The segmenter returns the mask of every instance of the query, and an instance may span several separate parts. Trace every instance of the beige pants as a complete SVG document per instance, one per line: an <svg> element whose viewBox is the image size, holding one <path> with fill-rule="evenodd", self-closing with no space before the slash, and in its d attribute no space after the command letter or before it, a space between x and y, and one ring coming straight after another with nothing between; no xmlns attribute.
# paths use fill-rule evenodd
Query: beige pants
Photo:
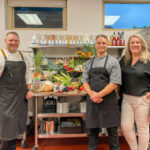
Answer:
<svg viewBox="0 0 150 150"><path fill-rule="evenodd" d="M149 141L149 123L147 119L149 114L150 104L150 99L146 99L146 96L142 96L140 97L124 94L123 97L122 107L121 118L121 125L122 131L129 145L131 150L147 150ZM136 123L138 136L138 142L137 142L135 130L134 132L134 123Z"/></svg>

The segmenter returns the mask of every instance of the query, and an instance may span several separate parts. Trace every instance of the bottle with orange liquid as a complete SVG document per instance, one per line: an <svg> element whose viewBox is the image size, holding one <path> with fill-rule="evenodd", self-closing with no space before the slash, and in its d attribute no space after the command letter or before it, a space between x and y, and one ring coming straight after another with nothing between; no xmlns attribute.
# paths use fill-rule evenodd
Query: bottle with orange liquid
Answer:
<svg viewBox="0 0 150 150"><path fill-rule="evenodd" d="M121 46L120 43L120 32L118 32L116 42L116 46Z"/></svg>
<svg viewBox="0 0 150 150"><path fill-rule="evenodd" d="M112 46L116 46L117 45L117 41L116 36L114 31L112 41Z"/></svg>

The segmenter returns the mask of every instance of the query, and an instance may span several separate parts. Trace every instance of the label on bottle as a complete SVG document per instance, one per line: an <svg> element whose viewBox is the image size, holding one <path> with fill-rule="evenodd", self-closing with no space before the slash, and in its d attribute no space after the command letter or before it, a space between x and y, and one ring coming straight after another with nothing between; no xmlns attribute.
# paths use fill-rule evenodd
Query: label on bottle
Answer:
<svg viewBox="0 0 150 150"><path fill-rule="evenodd" d="M38 44L38 40L36 39L32 39L32 44Z"/></svg>
<svg viewBox="0 0 150 150"><path fill-rule="evenodd" d="M67 45L67 40L62 40L62 45Z"/></svg>
<svg viewBox="0 0 150 150"><path fill-rule="evenodd" d="M82 41L80 40L78 40L77 43L77 45L82 45Z"/></svg>
<svg viewBox="0 0 150 150"><path fill-rule="evenodd" d="M48 43L48 45L53 46L54 46L54 40L49 40Z"/></svg>
<svg viewBox="0 0 150 150"><path fill-rule="evenodd" d="M89 43L89 41L88 40L84 40L84 45L88 45Z"/></svg>
<svg viewBox="0 0 150 150"><path fill-rule="evenodd" d="M75 45L75 40L70 40L70 45Z"/></svg>
<svg viewBox="0 0 150 150"><path fill-rule="evenodd" d="M122 40L122 46L125 46L125 40Z"/></svg>
<svg viewBox="0 0 150 150"><path fill-rule="evenodd" d="M47 45L47 41L45 40L41 40L40 43L40 45Z"/></svg>
<svg viewBox="0 0 150 150"><path fill-rule="evenodd" d="M94 45L95 44L95 40L91 40L90 43L90 45Z"/></svg>
<svg viewBox="0 0 150 150"><path fill-rule="evenodd" d="M116 40L113 40L112 42L112 46L116 46Z"/></svg>
<svg viewBox="0 0 150 150"><path fill-rule="evenodd" d="M117 45L115 46L122 46L120 44L120 40L117 40Z"/></svg>
<svg viewBox="0 0 150 150"><path fill-rule="evenodd" d="M55 43L55 45L61 45L62 44L61 40L56 40Z"/></svg>

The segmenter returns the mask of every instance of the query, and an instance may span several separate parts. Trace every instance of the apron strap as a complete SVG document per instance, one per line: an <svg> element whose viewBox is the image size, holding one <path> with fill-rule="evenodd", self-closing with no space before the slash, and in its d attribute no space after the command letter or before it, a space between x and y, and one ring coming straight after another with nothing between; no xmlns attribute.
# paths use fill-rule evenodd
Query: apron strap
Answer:
<svg viewBox="0 0 150 150"><path fill-rule="evenodd" d="M18 51L22 59L23 61L24 59L24 57L21 51L19 49Z"/></svg>
<svg viewBox="0 0 150 150"><path fill-rule="evenodd" d="M3 49L1 49L2 55L3 55L5 60L7 60L7 57Z"/></svg>
<svg viewBox="0 0 150 150"><path fill-rule="evenodd" d="M89 81L91 77L90 74L93 64L95 57L95 55L92 59L92 60L88 74L89 76Z"/></svg>
<svg viewBox="0 0 150 150"><path fill-rule="evenodd" d="M93 64L95 57L93 57L90 67L89 74L88 72L89 78L90 80L90 72L93 65ZM108 59L108 54L107 54L104 65L104 68L106 68L106 66Z"/></svg>
<svg viewBox="0 0 150 150"><path fill-rule="evenodd" d="M106 67L107 62L108 60L108 54L107 54L104 66L105 69Z"/></svg>
<svg viewBox="0 0 150 150"><path fill-rule="evenodd" d="M7 58L6 54L3 49L1 49L2 55L3 55L5 60L7 60ZM19 49L18 51L22 59L23 61L24 59L24 58L22 53Z"/></svg>

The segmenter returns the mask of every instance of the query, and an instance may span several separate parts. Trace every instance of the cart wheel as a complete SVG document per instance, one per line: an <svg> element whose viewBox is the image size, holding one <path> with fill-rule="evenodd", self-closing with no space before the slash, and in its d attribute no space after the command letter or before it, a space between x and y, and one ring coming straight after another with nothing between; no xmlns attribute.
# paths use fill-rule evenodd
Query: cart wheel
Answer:
<svg viewBox="0 0 150 150"><path fill-rule="evenodd" d="M38 147L35 147L35 146L31 149L34 150L38 150Z"/></svg>
<svg viewBox="0 0 150 150"><path fill-rule="evenodd" d="M27 147L26 141L22 140L20 146L22 147L20 148L24 148L23 149Z"/></svg>

